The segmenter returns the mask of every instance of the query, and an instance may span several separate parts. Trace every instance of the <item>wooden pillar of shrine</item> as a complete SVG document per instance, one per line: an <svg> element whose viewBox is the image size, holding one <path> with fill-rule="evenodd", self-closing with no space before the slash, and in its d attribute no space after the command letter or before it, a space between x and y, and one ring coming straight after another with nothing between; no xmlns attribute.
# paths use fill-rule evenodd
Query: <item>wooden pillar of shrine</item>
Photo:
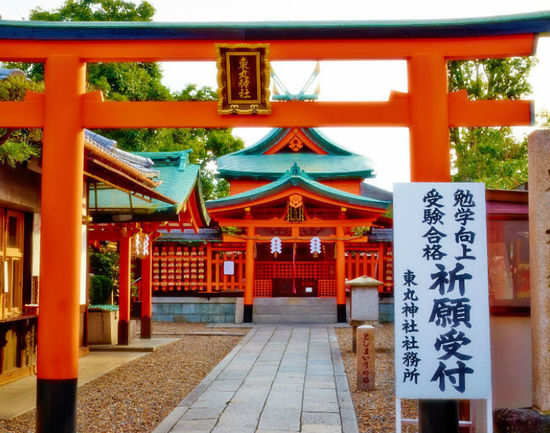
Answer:
<svg viewBox="0 0 550 433"><path fill-rule="evenodd" d="M42 156L41 247L40 273L41 277L40 304L40 318L38 322L37 383L37 432L72 433L76 431L76 410L79 346L81 255L84 141L82 125L81 98L85 91L86 73L85 63L75 56L54 56L46 58L45 67L44 131Z"/></svg>
<svg viewBox="0 0 550 433"><path fill-rule="evenodd" d="M244 302L243 319L244 323L251 323L253 320L253 301L254 279L254 255L255 243L252 238L255 232L253 227L248 228L248 238L246 244L245 280Z"/></svg>
<svg viewBox="0 0 550 433"><path fill-rule="evenodd" d="M415 55L408 60L409 109L410 123L409 127L410 141L410 162L411 182L450 182L450 146L449 137L447 71L445 59L439 55Z"/></svg>
<svg viewBox="0 0 550 433"><path fill-rule="evenodd" d="M119 243L119 311L118 334L118 345L128 345L130 340L129 336L130 320L130 301L131 279L131 236L125 232L121 237Z"/></svg>
<svg viewBox="0 0 550 433"><path fill-rule="evenodd" d="M336 243L335 247L336 263L336 293L337 315L337 321L344 324L347 320L346 307L345 275L345 256L344 233L344 228L341 226L336 226Z"/></svg>
<svg viewBox="0 0 550 433"><path fill-rule="evenodd" d="M412 182L447 182L451 181L450 170L450 151L449 136L447 75L446 60L440 55L426 55L414 55L408 60L409 108L410 123L409 127L410 139L410 169ZM419 427L421 433L447 432L451 433L458 432L458 402L453 400L419 400Z"/></svg>
<svg viewBox="0 0 550 433"><path fill-rule="evenodd" d="M141 279L141 313L140 317L141 321L141 329L140 334L141 338L145 338L150 339L152 336L152 270L153 260L152 247L153 243L152 240L153 238L150 234L150 238L147 256L141 259L141 268L142 272Z"/></svg>

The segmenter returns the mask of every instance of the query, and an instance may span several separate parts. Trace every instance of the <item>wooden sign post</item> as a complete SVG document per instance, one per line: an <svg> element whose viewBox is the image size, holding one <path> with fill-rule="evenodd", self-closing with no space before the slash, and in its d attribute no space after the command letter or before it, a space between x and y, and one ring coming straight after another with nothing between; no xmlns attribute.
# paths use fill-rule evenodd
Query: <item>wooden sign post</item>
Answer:
<svg viewBox="0 0 550 433"><path fill-rule="evenodd" d="M485 189L482 183L411 183L394 185L395 307L395 345L396 399L419 399L430 405L430 400L447 401L446 405L453 404L450 400L483 399L488 401L487 432L492 433L491 398L491 367L489 321ZM423 418L421 426L426 426L422 433L441 431L456 431L459 423L451 430L444 424L430 428L436 420ZM400 420L397 416L397 432L400 432ZM440 420L448 424L448 420Z"/></svg>

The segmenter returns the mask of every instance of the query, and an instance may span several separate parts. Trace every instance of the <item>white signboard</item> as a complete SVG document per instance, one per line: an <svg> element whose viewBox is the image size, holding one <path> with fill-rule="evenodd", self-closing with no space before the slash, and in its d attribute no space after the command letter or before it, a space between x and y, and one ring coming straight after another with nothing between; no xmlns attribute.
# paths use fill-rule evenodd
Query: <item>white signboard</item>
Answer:
<svg viewBox="0 0 550 433"><path fill-rule="evenodd" d="M224 261L223 272L224 270L224 275L234 275L234 261Z"/></svg>
<svg viewBox="0 0 550 433"><path fill-rule="evenodd" d="M486 230L485 187L478 183L408 183L394 185L394 249L395 349L396 397L403 399L491 399L491 374Z"/></svg>

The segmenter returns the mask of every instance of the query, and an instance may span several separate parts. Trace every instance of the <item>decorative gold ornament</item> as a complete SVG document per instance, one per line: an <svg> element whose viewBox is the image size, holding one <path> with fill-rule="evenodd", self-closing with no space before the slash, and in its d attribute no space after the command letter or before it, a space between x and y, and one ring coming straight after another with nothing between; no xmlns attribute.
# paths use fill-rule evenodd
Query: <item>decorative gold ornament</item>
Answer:
<svg viewBox="0 0 550 433"><path fill-rule="evenodd" d="M289 197L287 208L287 221L292 222L304 222L304 212L303 199L301 195L297 194L294 194Z"/></svg>
<svg viewBox="0 0 550 433"><path fill-rule="evenodd" d="M270 92L270 79L269 44L216 44L218 76L218 113L223 114L271 114Z"/></svg>

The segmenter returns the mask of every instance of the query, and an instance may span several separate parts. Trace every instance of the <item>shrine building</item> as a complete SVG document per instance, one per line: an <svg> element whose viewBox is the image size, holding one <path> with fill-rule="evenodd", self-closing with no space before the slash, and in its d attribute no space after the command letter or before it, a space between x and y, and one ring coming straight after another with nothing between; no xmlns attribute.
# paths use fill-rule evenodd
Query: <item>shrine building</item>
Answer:
<svg viewBox="0 0 550 433"><path fill-rule="evenodd" d="M296 298L324 298L323 304L329 311L319 321L346 321L346 280L362 275L374 276L385 284L378 291L390 293L392 289L391 239L371 241L374 228L391 227L391 219L385 215L392 201L366 195L363 179L375 177L370 160L331 142L314 128L277 128L253 146L221 157L217 160L220 176L230 182L230 196L205 203L219 235L211 227L202 237L176 230L163 233L155 244L153 256L153 294L157 299L158 320L168 320L165 297L204 295L220 297L224 295L244 299L242 321L251 322L269 318L258 312L255 306L259 298L277 298L283 316L285 306L299 302ZM303 305L317 305L313 299ZM202 245L191 241L204 241Z"/></svg>

